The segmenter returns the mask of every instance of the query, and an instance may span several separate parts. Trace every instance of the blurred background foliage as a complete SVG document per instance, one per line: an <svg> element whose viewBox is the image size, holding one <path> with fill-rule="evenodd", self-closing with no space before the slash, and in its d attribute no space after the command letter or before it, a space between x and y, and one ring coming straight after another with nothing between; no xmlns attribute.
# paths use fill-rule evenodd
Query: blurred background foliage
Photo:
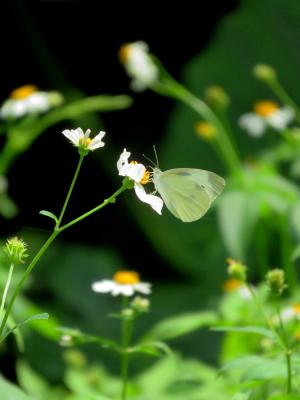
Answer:
<svg viewBox="0 0 300 400"><path fill-rule="evenodd" d="M4 50L4 84L0 95L4 100L9 91L22 84L31 83L61 91L69 101L104 93L133 95L133 105L126 110L77 116L46 130L17 160L8 173L9 193L19 208L18 216L8 221L1 218L2 237L20 234L30 245L30 255L34 253L48 233L50 221L38 215L38 210L45 209L55 212L59 209L76 163L76 154L60 133L64 128L81 126L96 131L103 128L107 133L105 149L88 157L73 195L67 217L71 218L96 205L120 184L116 169L116 160L124 146L141 158L143 152L153 159L152 145L156 144L161 169L188 167L207 169L226 177L226 172L207 144L196 136L193 128L199 117L185 106L151 93L133 94L129 92L127 78L117 60L117 50L122 43L138 39L145 40L171 73L197 95L202 97L208 85L221 85L231 97L229 118L242 160L252 160L265 148L278 141L274 133L255 141L237 126L238 117L251 109L254 102L262 98L273 99L274 95L252 76L252 67L259 62L268 63L276 69L283 85L299 105L300 99L297 83L299 78L300 6L297 0L245 0L228 2L222 6L216 0L206 5L202 16L190 10L172 21L152 10L147 24L141 18L125 19L120 8L118 17L111 11L95 12L94 5L81 2L38 2L34 7L20 1L12 2L7 13L22 32L21 43L14 37ZM24 295L15 308L15 317L26 316L31 307L37 307L51 315L50 321L39 322L34 330L25 330L25 356L33 368L53 381L59 381L63 370L62 352L57 343L58 335L53 334L53 321L93 333L115 337L119 335L115 319L106 319L106 314L118 308L118 299L93 294L90 289L91 282L111 276L120 267L138 270L144 279L153 282L152 311L144 320L143 330L161 317L181 312L215 307L225 276L225 258L229 255L249 257L248 243L234 254L228 254L228 244L222 240L214 209L200 221L186 225L173 218L166 209L161 218L150 209L137 202L132 193L125 193L115 205L67 232L52 246L35 271ZM209 332L198 332L173 342L173 346L188 356L198 356L211 363L216 362L219 346L219 334ZM241 223L235 238L250 228L245 217L249 209L239 214L236 207L232 205L229 219L229 231ZM6 375L14 376L12 350L15 345L11 340L2 355L7 362ZM114 371L114 361L103 352L87 348L88 359L106 361ZM254 280L258 277L254 254L250 251L250 271ZM180 27L180 17L188 23L189 27Z"/></svg>

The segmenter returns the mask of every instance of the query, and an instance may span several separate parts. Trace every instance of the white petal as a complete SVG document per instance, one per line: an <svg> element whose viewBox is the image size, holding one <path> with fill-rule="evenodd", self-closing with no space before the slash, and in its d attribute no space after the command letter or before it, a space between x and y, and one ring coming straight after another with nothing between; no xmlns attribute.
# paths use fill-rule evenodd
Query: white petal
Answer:
<svg viewBox="0 0 300 400"><path fill-rule="evenodd" d="M289 107L284 107L272 113L270 116L266 117L268 124L277 130L282 130L284 129L293 121L294 117L294 110Z"/></svg>
<svg viewBox="0 0 300 400"><path fill-rule="evenodd" d="M108 293L113 291L116 285L117 284L113 281L109 280L101 280L103 281L98 281L93 283L92 286L92 290L99 293Z"/></svg>
<svg viewBox="0 0 300 400"><path fill-rule="evenodd" d="M104 138L105 133L104 131L100 131L99 134L98 134L93 138L91 142L88 146L88 147L90 150L94 150L98 148L102 147L106 144L102 141L103 136Z"/></svg>
<svg viewBox="0 0 300 400"><path fill-rule="evenodd" d="M281 317L283 321L287 321L291 319L295 316L295 313L292 307L288 307L283 310L282 309L281 316Z"/></svg>
<svg viewBox="0 0 300 400"><path fill-rule="evenodd" d="M245 129L249 134L250 135L257 138L262 136L264 133L266 128L266 124L265 120L261 117L253 113L247 113L240 117L238 121L241 128Z"/></svg>
<svg viewBox="0 0 300 400"><path fill-rule="evenodd" d="M90 135L91 131L91 129L87 129L84 135L84 140L88 139Z"/></svg>
<svg viewBox="0 0 300 400"><path fill-rule="evenodd" d="M127 296L131 296L134 294L134 290L132 285L116 284L113 290L112 291L112 295L115 296L119 295L119 294Z"/></svg>
<svg viewBox="0 0 300 400"><path fill-rule="evenodd" d="M142 283L135 284L134 287L135 291L146 295L151 294L151 285L150 283L140 282Z"/></svg>
<svg viewBox="0 0 300 400"><path fill-rule="evenodd" d="M50 109L50 104L48 98L48 94L45 92L36 92L31 95L27 97L27 98L23 100L26 101L27 109L28 113L33 112L44 112Z"/></svg>
<svg viewBox="0 0 300 400"><path fill-rule="evenodd" d="M65 130L62 132L64 136L68 138L75 146L79 146L79 142L80 138L78 130Z"/></svg>
<svg viewBox="0 0 300 400"><path fill-rule="evenodd" d="M144 165L139 163L137 164L132 164L130 163L123 167L123 171L125 174L125 176L127 176L136 182L140 182L143 177L145 173L146 169Z"/></svg>
<svg viewBox="0 0 300 400"><path fill-rule="evenodd" d="M131 153L126 151L126 148L124 148L124 149L120 156L118 161L117 162L117 166L119 173L119 175L124 176L126 175L122 172L124 172L124 168L127 164L128 166L128 160L131 154Z"/></svg>
<svg viewBox="0 0 300 400"><path fill-rule="evenodd" d="M158 214L162 214L163 201L160 197L149 194L146 193L143 186L141 184L137 183L134 185L134 189L137 196L141 201L146 203L150 205Z"/></svg>

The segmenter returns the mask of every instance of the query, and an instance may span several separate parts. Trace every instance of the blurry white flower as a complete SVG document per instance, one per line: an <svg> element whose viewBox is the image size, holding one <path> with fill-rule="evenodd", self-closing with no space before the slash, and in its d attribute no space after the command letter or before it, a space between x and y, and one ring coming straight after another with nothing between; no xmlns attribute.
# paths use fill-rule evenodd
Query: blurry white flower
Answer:
<svg viewBox="0 0 300 400"><path fill-rule="evenodd" d="M77 147L85 152L92 151L98 148L102 148L105 144L102 140L103 136L104 138L105 132L101 131L92 139L89 138L91 131L90 129L87 129L85 134L81 128L76 128L78 129L70 130L65 130L62 132L64 136L68 138L73 144L76 148Z"/></svg>
<svg viewBox="0 0 300 400"><path fill-rule="evenodd" d="M51 92L38 91L37 87L33 85L27 85L16 89L12 92L7 100L5 100L0 109L0 115L2 119L6 119L19 118L32 114L38 114L43 113L47 111L53 107L61 105L63 102L63 98L61 94L53 91Z"/></svg>
<svg viewBox="0 0 300 400"><path fill-rule="evenodd" d="M147 295L151 293L151 284L149 283L141 282L140 279L139 274L133 271L119 271L114 275L113 280L105 280L94 282L92 285L92 290L98 293L110 293L114 296L120 295L127 296L131 296L137 293L141 293Z"/></svg>
<svg viewBox="0 0 300 400"><path fill-rule="evenodd" d="M157 67L154 63L149 54L149 49L146 43L141 41L137 41L137 42L126 44L122 46L119 52L119 57L121 62L124 66L129 77L132 78L131 88L136 91L141 91L145 89L150 86L157 81L159 74Z"/></svg>
<svg viewBox="0 0 300 400"><path fill-rule="evenodd" d="M133 161L129 163L128 160L131 154L124 149L117 163L117 166L120 176L126 176L134 181L134 189L137 196L141 201L146 203L150 205L158 214L161 214L163 205L163 200L159 197L151 194L147 194L143 186L150 181L150 173L146 169L144 165Z"/></svg>
<svg viewBox="0 0 300 400"><path fill-rule="evenodd" d="M254 112L242 115L239 119L239 125L248 132L250 136L257 137L261 137L265 132L268 126L276 130L280 131L284 129L291 123L294 118L294 112L292 108L286 106L281 108L279 106L276 102L270 101L258 101L254 106Z"/></svg>
<svg viewBox="0 0 300 400"><path fill-rule="evenodd" d="M229 293L234 292L238 293L241 298L245 300L248 300L252 298L251 292L250 292L248 288L243 282L239 280L234 278L229 278L231 279L226 280L223 286L223 289L225 293Z"/></svg>
<svg viewBox="0 0 300 400"><path fill-rule="evenodd" d="M293 319L300 320L300 304L294 304L294 305L284 308L281 312L281 319L285 322L289 321Z"/></svg>

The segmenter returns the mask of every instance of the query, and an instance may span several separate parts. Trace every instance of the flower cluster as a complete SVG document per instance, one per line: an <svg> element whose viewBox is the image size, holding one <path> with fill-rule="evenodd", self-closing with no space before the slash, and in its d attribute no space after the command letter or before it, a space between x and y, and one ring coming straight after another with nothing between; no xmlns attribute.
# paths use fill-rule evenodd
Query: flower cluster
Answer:
<svg viewBox="0 0 300 400"><path fill-rule="evenodd" d="M11 263L16 264L20 263L24 263L26 258L28 257L27 250L27 246L25 242L23 240L16 237L11 237L13 238L8 239L4 247L4 252L8 258Z"/></svg>

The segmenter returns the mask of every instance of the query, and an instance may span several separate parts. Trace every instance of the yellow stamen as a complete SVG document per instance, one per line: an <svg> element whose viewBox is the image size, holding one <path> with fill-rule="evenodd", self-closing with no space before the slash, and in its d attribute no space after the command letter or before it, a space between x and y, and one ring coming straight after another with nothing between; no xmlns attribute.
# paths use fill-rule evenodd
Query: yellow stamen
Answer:
<svg viewBox="0 0 300 400"><path fill-rule="evenodd" d="M131 45L129 44L125 44L123 45L122 45L119 51L119 59L122 64L125 64L129 58L130 57L131 49Z"/></svg>
<svg viewBox="0 0 300 400"><path fill-rule="evenodd" d="M295 339L298 341L300 341L300 331L297 331L295 335Z"/></svg>
<svg viewBox="0 0 300 400"><path fill-rule="evenodd" d="M32 85L26 85L16 89L11 92L9 97L16 100L24 99L28 97L32 94L36 92L38 89L36 86Z"/></svg>
<svg viewBox="0 0 300 400"><path fill-rule="evenodd" d="M214 126L210 123L202 121L200 121L195 124L194 128L198 136L205 140L209 140L215 137L216 135L216 130Z"/></svg>
<svg viewBox="0 0 300 400"><path fill-rule="evenodd" d="M143 185L147 184L150 180L151 175L149 171L145 170L144 174L142 178L139 183L143 184ZM138 162L134 160L129 163L135 165L138 164Z"/></svg>
<svg viewBox="0 0 300 400"><path fill-rule="evenodd" d="M223 288L224 292L230 292L234 291L239 288L241 287L242 283L237 279L231 278L233 279L229 279L224 283Z"/></svg>
<svg viewBox="0 0 300 400"><path fill-rule="evenodd" d="M79 141L80 143L80 145L88 147L87 146L93 141L89 138L86 138L86 139L83 137L81 137Z"/></svg>
<svg viewBox="0 0 300 400"><path fill-rule="evenodd" d="M134 271L119 271L115 273L113 279L116 283L123 284L136 284L140 282L140 277L138 273Z"/></svg>
<svg viewBox="0 0 300 400"><path fill-rule="evenodd" d="M279 109L279 105L276 102L268 100L266 101L260 101L255 103L254 106L254 112L259 115L263 117L268 117Z"/></svg>
<svg viewBox="0 0 300 400"><path fill-rule="evenodd" d="M300 304L294 304L292 307L292 308L295 313L296 314L300 314Z"/></svg>

